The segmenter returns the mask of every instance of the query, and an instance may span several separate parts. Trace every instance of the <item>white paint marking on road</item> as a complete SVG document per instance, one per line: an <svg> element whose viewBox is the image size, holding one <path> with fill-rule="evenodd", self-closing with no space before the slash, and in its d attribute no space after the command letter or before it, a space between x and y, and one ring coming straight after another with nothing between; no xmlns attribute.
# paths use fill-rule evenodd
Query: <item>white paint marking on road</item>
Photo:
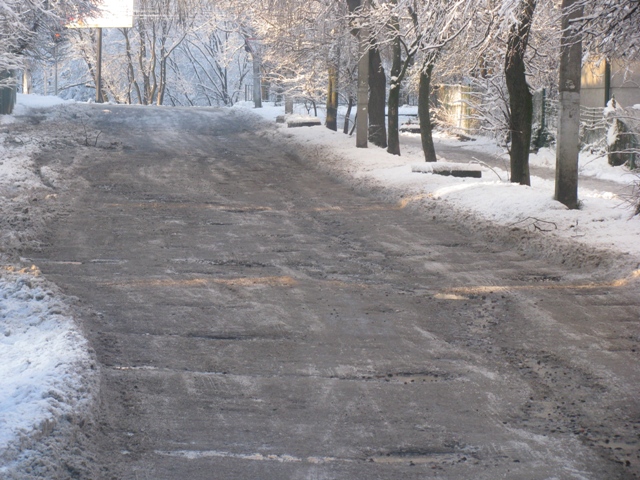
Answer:
<svg viewBox="0 0 640 480"><path fill-rule="evenodd" d="M119 370L123 371L128 370L161 370L157 367L151 366L112 366L111 368L115 370Z"/></svg>
<svg viewBox="0 0 640 480"><path fill-rule="evenodd" d="M436 293L434 296L435 299L452 300L468 300L468 297L467 297L460 295L454 294L440 293Z"/></svg>
<svg viewBox="0 0 640 480"><path fill-rule="evenodd" d="M22 257L19 259L23 262L44 264L61 265L83 265L83 262L77 261L52 260L40 258L26 258Z"/></svg>
<svg viewBox="0 0 640 480"><path fill-rule="evenodd" d="M123 264L128 262L128 260L122 259L92 259L89 263L96 264L117 265Z"/></svg>
<svg viewBox="0 0 640 480"><path fill-rule="evenodd" d="M211 450L200 451L196 450L183 450L167 451L157 450L154 452L158 455L183 458L190 460L194 460L204 458L231 458L243 460L258 461L267 461L283 463L299 463L322 464L338 462L345 463L351 463L356 460L332 457L313 456L302 458L285 454L279 455L272 454L266 455L258 453L245 454Z"/></svg>

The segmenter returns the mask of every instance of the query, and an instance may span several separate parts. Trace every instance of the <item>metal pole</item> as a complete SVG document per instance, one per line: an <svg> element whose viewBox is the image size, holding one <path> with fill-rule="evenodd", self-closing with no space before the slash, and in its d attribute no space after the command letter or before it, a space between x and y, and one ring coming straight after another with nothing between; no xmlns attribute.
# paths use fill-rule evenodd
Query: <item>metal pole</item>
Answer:
<svg viewBox="0 0 640 480"><path fill-rule="evenodd" d="M102 28L97 28L97 50L96 73L95 83L96 89L96 103L103 103L104 100L102 94L102 77L101 73L102 65Z"/></svg>

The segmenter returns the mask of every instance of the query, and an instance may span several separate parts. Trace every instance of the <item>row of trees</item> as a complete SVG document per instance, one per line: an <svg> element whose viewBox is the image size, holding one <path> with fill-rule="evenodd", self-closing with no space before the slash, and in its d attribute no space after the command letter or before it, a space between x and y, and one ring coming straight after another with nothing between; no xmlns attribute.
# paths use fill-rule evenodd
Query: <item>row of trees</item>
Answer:
<svg viewBox="0 0 640 480"><path fill-rule="evenodd" d="M571 208L577 208L577 170L581 67L583 58L608 58L639 59L637 30L640 26L640 0L615 0L604 2L581 0L372 0L346 0L347 16L344 2L325 0L306 2L273 0L255 3L251 18L264 41L265 57L280 67L287 66L287 71L317 71L319 64L327 69L327 96L328 128L336 128L331 114L336 108L337 61L335 51L355 51L349 44L352 36L359 42L360 75L368 71L368 100L357 99L368 114L368 140L394 154L400 155L398 136L398 109L401 89L411 82L419 92L419 116L425 161L435 161L429 98L434 81L464 81L481 86L485 94L479 109L491 125L508 138L512 182L530 185L528 160L532 133L532 88L547 86L560 102L556 198ZM348 84L355 60L350 56L351 63L341 66L347 78L345 99L350 106L354 88ZM301 22L283 21L283 11L288 19L305 19ZM385 126L385 104L388 108L388 120Z"/></svg>
<svg viewBox="0 0 640 480"><path fill-rule="evenodd" d="M352 107L358 103L358 147L370 142L400 156L399 109L403 92L417 91L424 160L436 161L432 134L430 97L433 83L450 82L471 84L482 93L475 107L485 127L508 140L512 182L530 184L528 161L531 138L532 105L531 90L545 86L560 100L563 130L558 135L558 153L560 161L558 188L562 192L573 189L577 141L580 63L584 57L639 59L637 27L640 23L640 0L609 0L603 3L584 0L332 0L137 0L134 28L109 31L105 37L103 98L122 103L191 105L231 105L239 99L250 76L254 79L254 98L258 107L261 99L259 78L280 96L306 99L312 107L326 100L327 127L336 130L338 103L348 105L344 131L349 131ZM35 58L51 55L51 31L58 31L69 9L91 10L91 0L0 0L0 19L7 28L0 36L0 72L19 68L26 53ZM93 89L96 41L92 30L65 31L63 44L54 50L64 61L65 88ZM575 208L578 198L568 198L557 192L558 199Z"/></svg>

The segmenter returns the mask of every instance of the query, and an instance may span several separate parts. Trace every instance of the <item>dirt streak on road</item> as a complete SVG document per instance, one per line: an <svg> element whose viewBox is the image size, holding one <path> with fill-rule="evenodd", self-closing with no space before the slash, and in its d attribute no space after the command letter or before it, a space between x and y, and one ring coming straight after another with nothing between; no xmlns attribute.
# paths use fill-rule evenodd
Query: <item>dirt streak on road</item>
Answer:
<svg viewBox="0 0 640 480"><path fill-rule="evenodd" d="M640 383L637 279L612 284L592 279L589 271L575 272L521 255L508 245L489 243L460 233L417 208L403 208L422 197L391 205L355 192L345 184L315 170L309 161L283 148L242 113L219 110L77 106L86 110L92 126L110 149L96 148L93 155L77 160L75 187L60 193L70 212L53 225L47 248L31 255L44 274L86 305L85 327L101 367L102 386L97 423L91 433L101 477L119 479L371 479L452 478L459 479L634 478L639 474ZM40 161L56 162L56 151Z"/></svg>

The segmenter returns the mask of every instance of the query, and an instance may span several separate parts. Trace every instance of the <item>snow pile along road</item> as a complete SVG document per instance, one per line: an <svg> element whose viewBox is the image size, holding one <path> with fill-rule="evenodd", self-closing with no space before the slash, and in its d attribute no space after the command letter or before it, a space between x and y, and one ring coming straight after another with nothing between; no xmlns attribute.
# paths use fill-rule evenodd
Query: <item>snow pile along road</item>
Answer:
<svg viewBox="0 0 640 480"><path fill-rule="evenodd" d="M65 306L59 299L60 295L40 276L37 268L19 269L4 266L1 273L0 284L0 442L0 477L5 478L20 467L24 472L37 476L55 471L46 458L38 458L42 453L41 448L47 444L47 438L66 428L64 424L73 422L77 411L85 409L90 398L93 382L87 375L94 367L85 339L77 329ZM36 453L32 448L41 450Z"/></svg>
<svg viewBox="0 0 640 480"><path fill-rule="evenodd" d="M19 104L14 115L2 117L0 127L0 478L62 478L71 470L80 468L70 466L75 463L68 448L71 436L86 421L97 383L94 364L86 341L77 328L63 295L40 275L38 268L20 261L19 252L25 248L37 248L46 222L56 214L58 174L54 168L47 166L38 167L34 159L60 140L53 123L49 121L52 110L35 110L59 104L59 99L19 95Z"/></svg>

